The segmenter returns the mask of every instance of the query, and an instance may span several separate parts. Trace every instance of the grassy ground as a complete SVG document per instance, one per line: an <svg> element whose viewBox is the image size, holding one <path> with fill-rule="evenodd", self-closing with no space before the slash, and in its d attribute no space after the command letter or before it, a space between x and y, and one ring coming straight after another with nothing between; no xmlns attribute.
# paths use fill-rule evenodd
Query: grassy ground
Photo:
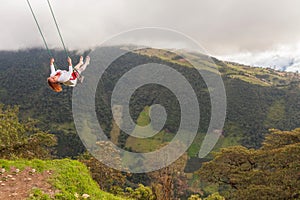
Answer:
<svg viewBox="0 0 300 200"><path fill-rule="evenodd" d="M213 151L217 151L221 148L223 148L240 144L240 140L242 137L238 135L229 135L225 137L221 135L216 145L214 146ZM192 157L197 157L203 141L205 136L206 135L202 133L198 133L195 138L193 142L187 151L189 156Z"/></svg>
<svg viewBox="0 0 300 200"><path fill-rule="evenodd" d="M204 59L206 58L201 58L198 56L185 52L173 52L160 49L152 49L148 48L150 49L144 49L136 50L135 52L141 55L147 56L150 57L156 57L164 61L180 65L184 67L192 68L196 68L200 70L204 70L209 71L215 73L217 72L215 64L210 60Z"/></svg>
<svg viewBox="0 0 300 200"><path fill-rule="evenodd" d="M253 76L237 75L230 75L231 78L235 79L239 79L249 83L263 86L271 86L271 84L267 82L261 81L263 80L258 79Z"/></svg>
<svg viewBox="0 0 300 200"><path fill-rule="evenodd" d="M289 81L287 77L281 76L279 72L274 71L263 68L245 66L236 64L226 63L227 67L226 72L231 78L237 78L250 83L265 86L280 85L284 85L288 83Z"/></svg>
<svg viewBox="0 0 300 200"><path fill-rule="evenodd" d="M209 71L213 73L218 73L216 67L222 68L223 74L231 78L235 79L239 79L249 83L264 86L274 86L272 85L281 86L285 86L290 83L290 77L286 74L273 70L265 68L253 67L237 64L238 63L224 62L226 67L217 66L209 59L204 55L196 55L192 53L184 52L173 52L160 49L155 49L147 48L145 49L136 50L135 52L141 55L152 57L156 57L164 61L180 65L186 67L194 67L201 70ZM184 55L184 59L177 55ZM190 61L191 63L187 62Z"/></svg>
<svg viewBox="0 0 300 200"><path fill-rule="evenodd" d="M162 144L163 144L170 141L173 137L173 135L171 134L169 134L163 131L161 131L154 136L149 138L141 139L139 138L129 137L126 142L126 147L130 148L134 151L137 152L149 152L154 151L160 148Z"/></svg>
<svg viewBox="0 0 300 200"><path fill-rule="evenodd" d="M35 173L41 173L45 171L51 171L52 173L47 181L53 186L53 190L55 190L54 199L62 199L66 200L77 199L82 199L82 194L88 194L90 197L87 199L104 200L120 200L125 198L117 197L113 195L100 190L97 184L91 177L88 170L85 165L77 161L66 159L62 160L48 160L50 161L34 160L29 161L27 160L15 160L17 161L0 160L0 168L5 168L8 172L12 166L13 167L17 168L21 171L29 167L38 171ZM43 188L35 188L27 192L31 193L30 199L52 199L48 193L44 192Z"/></svg>
<svg viewBox="0 0 300 200"><path fill-rule="evenodd" d="M162 147L160 146L171 141L176 134L170 133L166 133L165 131L161 131L152 137L144 138L128 137L126 143L126 147L136 152L140 152L142 153L154 151ZM236 133L236 135L229 134L227 137L221 136L219 140L214 149L215 150L226 147L240 144L240 139L242 138L240 134L240 130L233 125L231 126L232 130L227 131L231 133ZM204 140L205 134L201 133L198 133L195 138L193 142L189 148L187 152L190 157L197 157L203 140ZM149 112L149 108L150 107L146 106L139 116L137 120L137 124L141 126L148 125L150 123ZM153 129L149 126L148 129L143 129L143 135L146 136L152 133ZM137 129L133 131L139 131Z"/></svg>
<svg viewBox="0 0 300 200"><path fill-rule="evenodd" d="M136 152L149 152L154 151L160 147L163 143L169 142L173 138L173 134L167 133L165 131L161 131L152 137L147 138L143 138L129 137L126 142L126 147L131 149ZM137 124L141 126L145 126L149 124L150 123L149 112L149 106L146 106L142 112L140 114L137 120ZM144 128L143 131L142 135L146 136L151 134L154 130L153 130L150 125L148 128ZM137 129L132 132L140 131Z"/></svg>

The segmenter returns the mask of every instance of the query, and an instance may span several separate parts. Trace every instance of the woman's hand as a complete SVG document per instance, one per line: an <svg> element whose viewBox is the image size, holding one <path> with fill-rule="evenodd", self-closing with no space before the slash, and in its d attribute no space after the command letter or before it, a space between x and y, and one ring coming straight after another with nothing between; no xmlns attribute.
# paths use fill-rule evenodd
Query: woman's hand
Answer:
<svg viewBox="0 0 300 200"><path fill-rule="evenodd" d="M67 61L70 67L71 65L72 67L72 61L70 57L69 58L68 56Z"/></svg>
<svg viewBox="0 0 300 200"><path fill-rule="evenodd" d="M55 60L53 59L55 58L51 58L50 61L50 65L53 65Z"/></svg>

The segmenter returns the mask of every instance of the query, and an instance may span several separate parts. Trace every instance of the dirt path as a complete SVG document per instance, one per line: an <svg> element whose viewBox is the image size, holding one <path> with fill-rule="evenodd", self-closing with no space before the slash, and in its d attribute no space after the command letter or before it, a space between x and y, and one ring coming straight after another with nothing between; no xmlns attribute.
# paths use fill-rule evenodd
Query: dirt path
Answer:
<svg viewBox="0 0 300 200"><path fill-rule="evenodd" d="M11 168L10 171L1 172L2 169L0 167L0 200L21 200L29 198L30 194L31 193L33 189L38 188L42 190L44 192L52 196L56 193L53 190L52 186L48 183L47 179L50 177L51 173L50 171L46 171L42 173L39 173L35 172L35 170L31 168L27 168L22 171L19 171L19 170L15 168Z"/></svg>

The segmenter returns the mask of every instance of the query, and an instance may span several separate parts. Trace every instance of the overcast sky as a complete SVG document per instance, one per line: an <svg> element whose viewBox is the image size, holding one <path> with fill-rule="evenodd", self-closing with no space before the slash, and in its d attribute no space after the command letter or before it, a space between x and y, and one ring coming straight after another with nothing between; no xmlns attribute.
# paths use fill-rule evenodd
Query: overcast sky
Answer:
<svg viewBox="0 0 300 200"><path fill-rule="evenodd" d="M79 49L92 47L121 32L136 28L149 27L160 27L172 29L181 32L194 39L199 43L212 55L226 57L252 55L270 51L280 53L283 49L288 50L292 54L300 53L300 0L189 0L185 1L181 0L87 0L51 0L52 5L64 39L69 49ZM0 21L1 25L0 38L0 50L18 49L30 47L44 46L28 6L26 0L2 0L0 11ZM59 40L46 0L30 0L48 43L50 47L61 47Z"/></svg>

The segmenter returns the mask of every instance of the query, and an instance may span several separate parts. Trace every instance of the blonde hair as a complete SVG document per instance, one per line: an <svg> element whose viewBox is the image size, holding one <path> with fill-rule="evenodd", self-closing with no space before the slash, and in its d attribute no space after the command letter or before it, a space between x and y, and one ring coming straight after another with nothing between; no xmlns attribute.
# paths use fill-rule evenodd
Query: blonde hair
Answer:
<svg viewBox="0 0 300 200"><path fill-rule="evenodd" d="M62 87L60 83L56 82L54 83L49 80L49 77L47 80L49 86L53 91L57 92L61 92L62 91Z"/></svg>

